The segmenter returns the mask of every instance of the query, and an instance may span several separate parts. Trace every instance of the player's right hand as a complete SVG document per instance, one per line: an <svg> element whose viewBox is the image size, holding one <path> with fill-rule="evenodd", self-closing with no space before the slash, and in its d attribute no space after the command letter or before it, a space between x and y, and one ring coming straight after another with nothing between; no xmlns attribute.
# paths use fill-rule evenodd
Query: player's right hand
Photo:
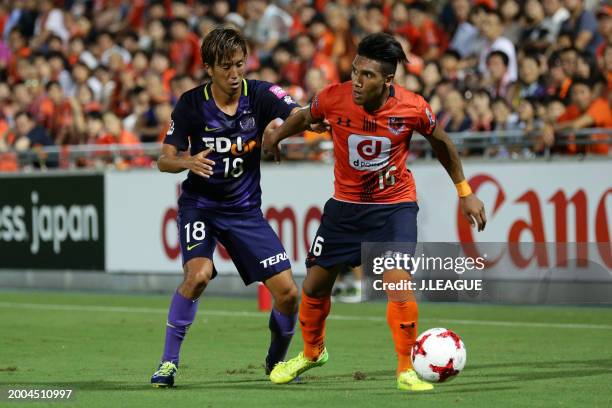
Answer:
<svg viewBox="0 0 612 408"><path fill-rule="evenodd" d="M281 156L278 142L275 142L276 138L274 136L274 128L270 127L267 127L264 132L262 143L262 148L264 152L273 156L276 163L280 163L281 159Z"/></svg>
<svg viewBox="0 0 612 408"><path fill-rule="evenodd" d="M198 175L204 178L210 178L213 174L213 167L216 163L206 157L213 151L212 147L207 149L202 151L195 155L191 156L186 159L185 167L189 170Z"/></svg>

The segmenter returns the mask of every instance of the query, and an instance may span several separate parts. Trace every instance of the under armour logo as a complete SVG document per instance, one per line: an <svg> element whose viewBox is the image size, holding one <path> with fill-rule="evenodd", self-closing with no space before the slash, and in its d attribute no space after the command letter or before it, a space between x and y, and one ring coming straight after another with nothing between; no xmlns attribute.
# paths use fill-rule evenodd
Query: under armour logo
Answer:
<svg viewBox="0 0 612 408"><path fill-rule="evenodd" d="M338 117L336 124L342 126L350 127L350 122L352 121L348 118L347 117L344 121L342 117Z"/></svg>

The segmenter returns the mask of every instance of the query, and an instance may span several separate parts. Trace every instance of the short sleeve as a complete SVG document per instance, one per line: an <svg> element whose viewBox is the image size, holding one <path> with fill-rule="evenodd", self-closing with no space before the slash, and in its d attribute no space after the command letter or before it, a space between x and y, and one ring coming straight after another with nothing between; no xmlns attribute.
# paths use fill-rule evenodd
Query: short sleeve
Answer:
<svg viewBox="0 0 612 408"><path fill-rule="evenodd" d="M284 120L289 116L294 108L298 108L300 107L286 91L282 87L263 81L259 81L257 84L256 97L255 95L257 105L263 107L267 123L277 118L280 118Z"/></svg>
<svg viewBox="0 0 612 408"><path fill-rule="evenodd" d="M436 126L437 121L436 117L431 108L429 104L425 99L421 98L421 103L419 106L419 112L417 113L418 119L417 126L418 126L416 130L421 134L425 136L430 136L433 132Z"/></svg>
<svg viewBox="0 0 612 408"><path fill-rule="evenodd" d="M191 133L188 120L186 119L188 116L186 111L187 105L183 97L182 96L179 100L172 113L169 128L164 139L164 144L170 144L176 146L179 151L186 151L189 147L189 137Z"/></svg>
<svg viewBox="0 0 612 408"><path fill-rule="evenodd" d="M329 98L329 94L330 86L328 86L315 95L311 102L310 107L311 116L315 119L322 120L326 118L327 114L327 103Z"/></svg>

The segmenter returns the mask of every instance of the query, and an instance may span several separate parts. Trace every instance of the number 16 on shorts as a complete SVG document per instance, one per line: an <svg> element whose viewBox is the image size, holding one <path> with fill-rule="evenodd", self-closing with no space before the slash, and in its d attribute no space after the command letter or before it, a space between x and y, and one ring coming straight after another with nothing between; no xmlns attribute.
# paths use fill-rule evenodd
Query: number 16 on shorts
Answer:
<svg viewBox="0 0 612 408"><path fill-rule="evenodd" d="M324 238L320 236L316 236L311 248L310 247L310 252L315 256L320 256L322 252L323 248Z"/></svg>

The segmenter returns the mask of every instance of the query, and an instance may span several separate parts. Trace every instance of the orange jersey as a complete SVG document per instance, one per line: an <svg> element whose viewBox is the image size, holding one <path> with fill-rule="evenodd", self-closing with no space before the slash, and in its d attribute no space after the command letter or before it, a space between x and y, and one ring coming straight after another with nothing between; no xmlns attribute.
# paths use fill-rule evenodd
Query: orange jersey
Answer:
<svg viewBox="0 0 612 408"><path fill-rule="evenodd" d="M344 201L362 203L395 203L416 201L416 190L413 176L406 166L410 140L414 130L428 137L434 131L436 120L431 108L423 97L396 85L392 86L389 97L383 106L371 114L353 102L351 81L340 84L330 85L322 90L313 100L310 107L314 119L327 119L331 124L335 158L334 175L334 198Z"/></svg>

